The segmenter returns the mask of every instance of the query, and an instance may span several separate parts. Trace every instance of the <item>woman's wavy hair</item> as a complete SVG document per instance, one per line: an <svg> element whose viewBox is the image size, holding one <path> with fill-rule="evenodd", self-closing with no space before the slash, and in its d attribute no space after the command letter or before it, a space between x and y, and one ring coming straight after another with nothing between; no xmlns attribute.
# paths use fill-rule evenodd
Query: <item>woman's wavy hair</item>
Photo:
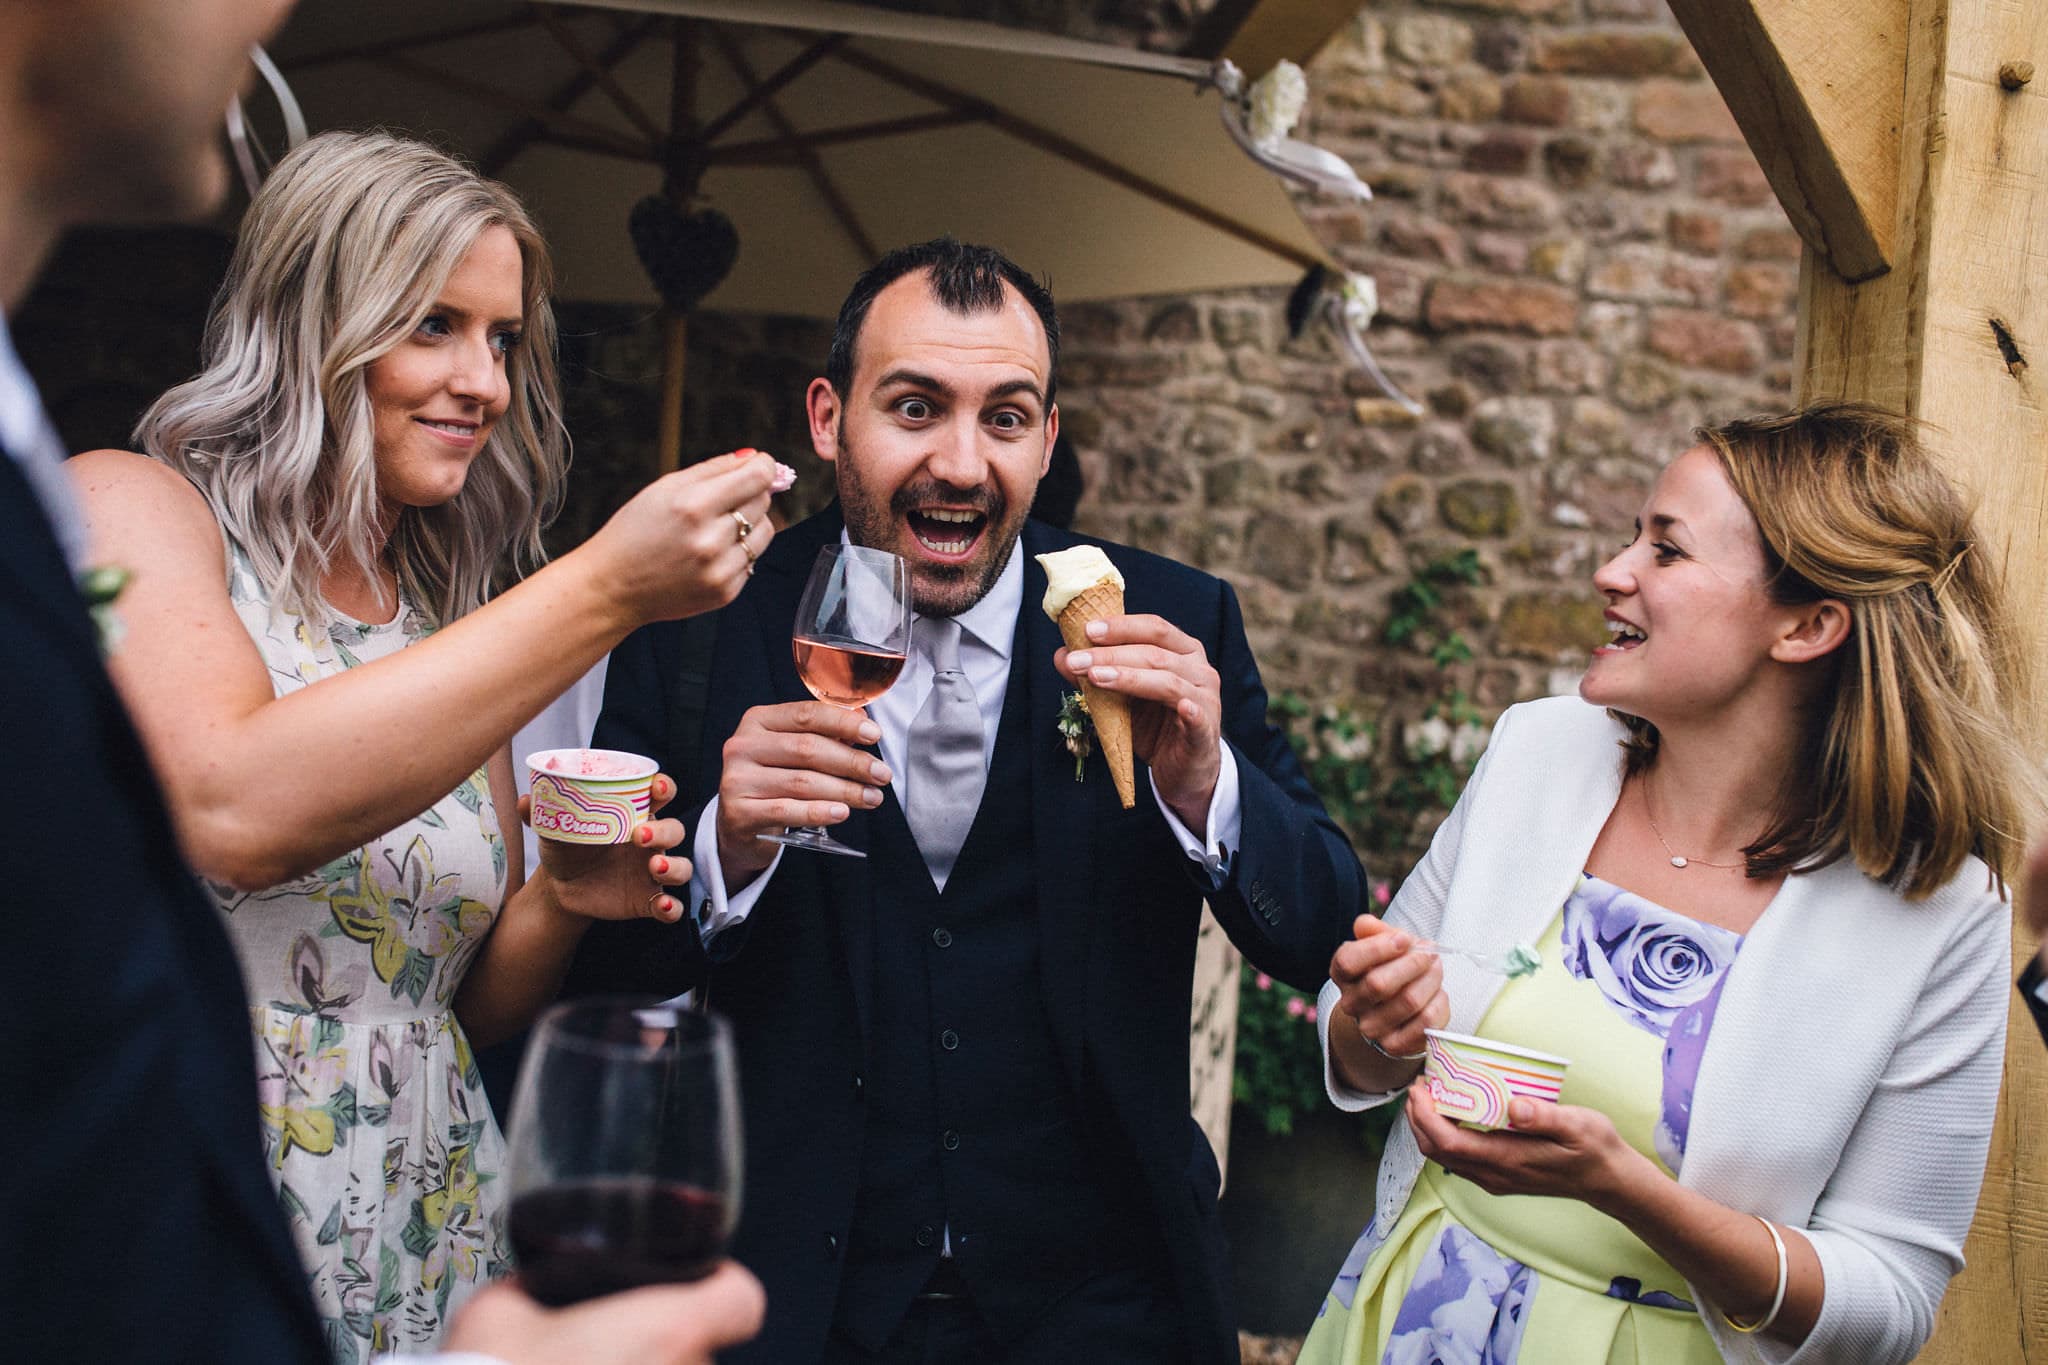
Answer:
<svg viewBox="0 0 2048 1365"><path fill-rule="evenodd" d="M550 258L539 231L511 191L435 148L384 132L321 133L284 157L251 203L206 328L201 373L160 397L136 427L138 445L194 482L280 606L325 625L335 614L319 587L332 568L351 556L374 583L380 535L373 410L365 387L368 367L411 335L480 233L499 225L513 233L522 255L523 340L506 359L511 400L454 498L440 507L405 508L385 547L404 594L437 625L480 606L502 577L515 577L544 562L540 533L561 506L569 446L560 413Z"/></svg>
<svg viewBox="0 0 2048 1365"><path fill-rule="evenodd" d="M1969 505L1920 443L1915 422L1873 406L1837 403L1699 429L1695 437L1714 452L1759 529L1767 596L1783 606L1837 598L1850 609L1850 637L1833 655L1828 680L1812 703L1807 753L1795 756L1776 822L1744 852L1751 877L1818 868L1848 855L1866 873L1919 900L1952 878L1970 853L1982 857L2000 883L2017 869L2039 788L2013 710L2027 695L2027 670L1991 550L1979 540ZM1657 731L1641 718L1623 716L1627 772L1644 772L1656 759Z"/></svg>

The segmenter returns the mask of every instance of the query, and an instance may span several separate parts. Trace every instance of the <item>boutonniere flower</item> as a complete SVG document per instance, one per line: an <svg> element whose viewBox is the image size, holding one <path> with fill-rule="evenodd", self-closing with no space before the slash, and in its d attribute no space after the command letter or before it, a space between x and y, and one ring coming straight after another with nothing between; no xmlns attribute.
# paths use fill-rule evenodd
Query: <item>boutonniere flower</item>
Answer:
<svg viewBox="0 0 2048 1365"><path fill-rule="evenodd" d="M1083 693L1078 690L1064 693L1056 724L1064 746L1075 759L1075 780L1079 782L1085 780L1085 761L1093 751L1094 726Z"/></svg>
<svg viewBox="0 0 2048 1365"><path fill-rule="evenodd" d="M99 647L103 657L110 657L119 647L125 632L124 625L113 605L133 577L128 569L113 565L97 565L84 570L78 577L78 587L96 627Z"/></svg>

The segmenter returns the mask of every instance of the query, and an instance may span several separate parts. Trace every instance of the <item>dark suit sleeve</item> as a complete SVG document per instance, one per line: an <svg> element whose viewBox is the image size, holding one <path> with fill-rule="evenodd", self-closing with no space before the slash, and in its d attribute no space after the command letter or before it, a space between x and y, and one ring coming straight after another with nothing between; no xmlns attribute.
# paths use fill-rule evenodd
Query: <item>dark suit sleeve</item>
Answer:
<svg viewBox="0 0 2048 1365"><path fill-rule="evenodd" d="M687 915L673 926L646 919L594 923L585 934L563 983L562 995L620 994L672 996L692 987L703 972L703 957L693 919ZM603 707L593 730L592 746L628 751L654 758L670 775L681 771L681 756L669 753L669 688L680 665L679 623L662 622L638 630L614 649L607 670ZM689 807L689 793L681 793L662 814L683 817L693 836L695 810Z"/></svg>
<svg viewBox="0 0 2048 1365"><path fill-rule="evenodd" d="M2018 983L2019 990L2045 1041L2048 1041L2048 1001L2043 998L2043 991L2048 989L2048 975L2044 975L2041 963L2041 956L2037 953L2029 962Z"/></svg>
<svg viewBox="0 0 2048 1365"><path fill-rule="evenodd" d="M1221 584L1212 663L1222 679L1224 737L1237 760L1242 814L1241 848L1233 852L1226 885L1209 893L1210 906L1235 945L1262 971L1305 990L1317 990L1326 977L1330 956L1349 935L1353 918L1366 907L1366 876L1345 835L1327 815L1284 735L1268 720L1269 701L1246 637L1239 603L1228 584Z"/></svg>

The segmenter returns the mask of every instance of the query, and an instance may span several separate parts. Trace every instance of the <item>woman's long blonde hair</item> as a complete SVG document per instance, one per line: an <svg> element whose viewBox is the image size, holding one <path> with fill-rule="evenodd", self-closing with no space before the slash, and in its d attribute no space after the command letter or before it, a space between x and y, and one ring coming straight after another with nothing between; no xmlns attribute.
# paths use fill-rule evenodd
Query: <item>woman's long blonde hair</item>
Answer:
<svg viewBox="0 0 2048 1365"><path fill-rule="evenodd" d="M1717 457L1761 533L1767 595L1782 606L1837 598L1850 609L1850 637L1833 657L1831 681L1814 700L1805 755L1787 755L1792 774L1775 824L1744 852L1752 877L1822 866L1848 855L1867 874L1918 900L1947 882L1973 852L2002 880L2017 869L2038 788L2013 710L2027 694L2028 674L1991 550L1980 542L1968 504L1920 443L1914 423L1879 408L1829 403L1784 415L1735 421L1694 433ZM1640 718L1624 717L1631 774L1655 762L1656 731Z"/></svg>
<svg viewBox="0 0 2048 1365"><path fill-rule="evenodd" d="M436 508L405 508L384 549L404 593L438 625L480 606L500 576L524 573L544 560L539 533L559 508L569 452L560 414L549 256L537 229L512 192L430 146L382 132L331 132L314 137L282 159L251 204L207 325L201 373L160 397L138 424L136 442L194 482L280 606L324 625L335 615L319 584L350 556L374 584L380 535L373 413L366 389L366 369L412 333L479 234L497 225L513 233L522 255L523 335L506 362L511 400L454 499Z"/></svg>

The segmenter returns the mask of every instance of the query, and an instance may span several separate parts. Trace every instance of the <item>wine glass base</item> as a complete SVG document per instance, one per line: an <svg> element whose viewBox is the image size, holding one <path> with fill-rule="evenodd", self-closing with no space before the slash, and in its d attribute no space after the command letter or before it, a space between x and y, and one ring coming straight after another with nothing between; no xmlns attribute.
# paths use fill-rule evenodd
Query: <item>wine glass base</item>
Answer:
<svg viewBox="0 0 2048 1365"><path fill-rule="evenodd" d="M822 829L805 827L790 827L779 833L763 833L756 836L760 839L790 847L824 853L863 858L868 856L864 851L849 846L833 838Z"/></svg>

